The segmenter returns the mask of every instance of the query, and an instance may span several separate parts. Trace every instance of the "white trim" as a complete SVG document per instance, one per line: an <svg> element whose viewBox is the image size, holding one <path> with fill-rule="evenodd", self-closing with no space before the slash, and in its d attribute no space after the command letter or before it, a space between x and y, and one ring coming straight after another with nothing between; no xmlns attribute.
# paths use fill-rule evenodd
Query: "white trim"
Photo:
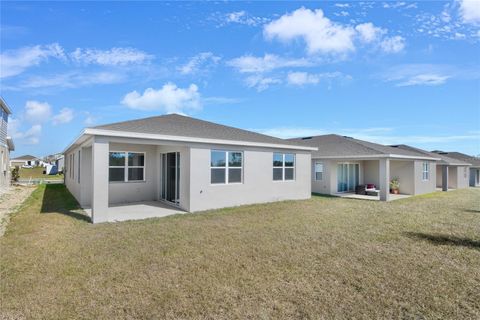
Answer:
<svg viewBox="0 0 480 320"><path fill-rule="evenodd" d="M109 178L109 183L137 183L146 182L146 175L145 177L146 169L146 163L147 161L146 152L140 151L133 151L113 150L109 150L109 161L110 159L110 153L124 153L125 155L125 165L123 166L110 166L110 164L109 163L108 169L113 168L124 168L124 181L110 181L110 175ZM144 158L144 165L142 166L129 166L128 163L128 153L132 153L143 154ZM143 168L143 179L141 180L129 180L128 177L128 169L131 168Z"/></svg>
<svg viewBox="0 0 480 320"><path fill-rule="evenodd" d="M210 186L227 185L244 184L244 152L239 150L230 150L214 149L210 149ZM211 156L212 152L221 152L225 153L225 166L221 167L215 167L211 165L212 161L212 160ZM225 170L225 182L223 183L212 183L211 179L211 175L212 169L221 169ZM229 154L231 153L241 153L242 157L241 158L241 166L239 167L232 167L230 168L229 163ZM239 182L229 182L229 169L234 169L240 170L241 172L241 181Z"/></svg>
<svg viewBox="0 0 480 320"><path fill-rule="evenodd" d="M358 160L367 159L372 159L395 158L392 160L399 159L423 160L425 160L440 161L441 159L440 158L420 157L412 156L408 156L392 154L381 154L379 155L372 155L344 156L313 156L312 159L345 159L354 159Z"/></svg>
<svg viewBox="0 0 480 320"><path fill-rule="evenodd" d="M75 141L79 139L83 135L97 135L115 137L121 137L145 139L161 140L170 141L189 142L198 143L217 144L230 145L249 146L262 147L275 148L296 150L317 151L319 148L305 146L269 143L255 142L251 142L232 140L217 139L192 137L168 135L154 134L140 133L123 131L107 130L102 129L86 128L82 133Z"/></svg>

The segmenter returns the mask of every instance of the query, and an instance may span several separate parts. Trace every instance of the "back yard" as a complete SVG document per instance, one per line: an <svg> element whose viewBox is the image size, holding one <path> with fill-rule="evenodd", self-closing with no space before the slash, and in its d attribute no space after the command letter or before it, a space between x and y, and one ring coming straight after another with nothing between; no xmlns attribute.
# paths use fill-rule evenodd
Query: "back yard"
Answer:
<svg viewBox="0 0 480 320"><path fill-rule="evenodd" d="M58 180L62 180L63 179L63 175L59 174L53 175L47 175L42 172L46 169L42 167L35 167L33 168L20 168L19 171L19 175L21 180L38 179Z"/></svg>
<svg viewBox="0 0 480 320"><path fill-rule="evenodd" d="M386 203L315 196L310 200L248 206L205 213L121 223L92 225L80 214L76 203L62 185L44 185L39 187L11 220L5 235L0 240L1 259L0 318L57 319L78 318L197 318L231 319L236 318L355 318L359 319L388 318L418 319L431 318L480 319L480 188L417 197Z"/></svg>

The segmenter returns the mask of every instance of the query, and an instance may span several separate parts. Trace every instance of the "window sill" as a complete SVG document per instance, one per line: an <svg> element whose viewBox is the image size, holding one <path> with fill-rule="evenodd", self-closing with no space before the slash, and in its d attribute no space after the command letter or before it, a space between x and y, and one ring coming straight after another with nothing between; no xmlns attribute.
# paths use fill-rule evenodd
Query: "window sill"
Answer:
<svg viewBox="0 0 480 320"><path fill-rule="evenodd" d="M129 184L136 183L146 183L146 180L139 180L137 181L109 181L109 184L121 184L125 183Z"/></svg>

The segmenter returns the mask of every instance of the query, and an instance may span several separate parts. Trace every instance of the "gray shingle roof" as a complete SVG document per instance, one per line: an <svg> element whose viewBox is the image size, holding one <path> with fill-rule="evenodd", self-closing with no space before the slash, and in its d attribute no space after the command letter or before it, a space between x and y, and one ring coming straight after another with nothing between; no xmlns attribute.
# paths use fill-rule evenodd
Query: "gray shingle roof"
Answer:
<svg viewBox="0 0 480 320"><path fill-rule="evenodd" d="M476 167L480 167L480 158L458 152L450 152L436 151L432 151L432 152L441 156L444 156L458 160L469 163L473 166Z"/></svg>
<svg viewBox="0 0 480 320"><path fill-rule="evenodd" d="M165 115L152 117L115 123L91 127L97 129L141 133L177 136L197 138L214 139L271 144L292 145L292 147L304 146L294 141L290 141L254 132L189 117L176 114Z"/></svg>
<svg viewBox="0 0 480 320"><path fill-rule="evenodd" d="M398 155L412 157L420 157L418 158L432 157L415 151L402 149L369 142L348 137L332 134L324 135L311 137L288 139L290 140L310 146L318 147L319 150L312 153L313 157L350 157L373 156Z"/></svg>
<svg viewBox="0 0 480 320"><path fill-rule="evenodd" d="M38 159L37 157L30 155L24 155L22 156L10 159L11 160L34 160Z"/></svg>
<svg viewBox="0 0 480 320"><path fill-rule="evenodd" d="M468 165L468 163L461 161L458 160L442 154L434 153L421 149L406 145L397 145L394 147L401 148L407 150L413 150L420 153L424 154L427 156L434 157L442 159L436 163L439 163L437 164L452 165Z"/></svg>

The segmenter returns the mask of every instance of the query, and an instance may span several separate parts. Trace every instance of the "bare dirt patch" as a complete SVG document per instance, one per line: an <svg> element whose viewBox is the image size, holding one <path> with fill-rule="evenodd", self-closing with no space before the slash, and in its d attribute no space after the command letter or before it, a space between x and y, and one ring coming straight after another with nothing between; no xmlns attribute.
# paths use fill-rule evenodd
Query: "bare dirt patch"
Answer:
<svg viewBox="0 0 480 320"><path fill-rule="evenodd" d="M14 186L0 196L0 238L4 233L7 225L9 221L9 217L11 213L18 209L21 204L28 198L35 188L36 187L24 186Z"/></svg>

